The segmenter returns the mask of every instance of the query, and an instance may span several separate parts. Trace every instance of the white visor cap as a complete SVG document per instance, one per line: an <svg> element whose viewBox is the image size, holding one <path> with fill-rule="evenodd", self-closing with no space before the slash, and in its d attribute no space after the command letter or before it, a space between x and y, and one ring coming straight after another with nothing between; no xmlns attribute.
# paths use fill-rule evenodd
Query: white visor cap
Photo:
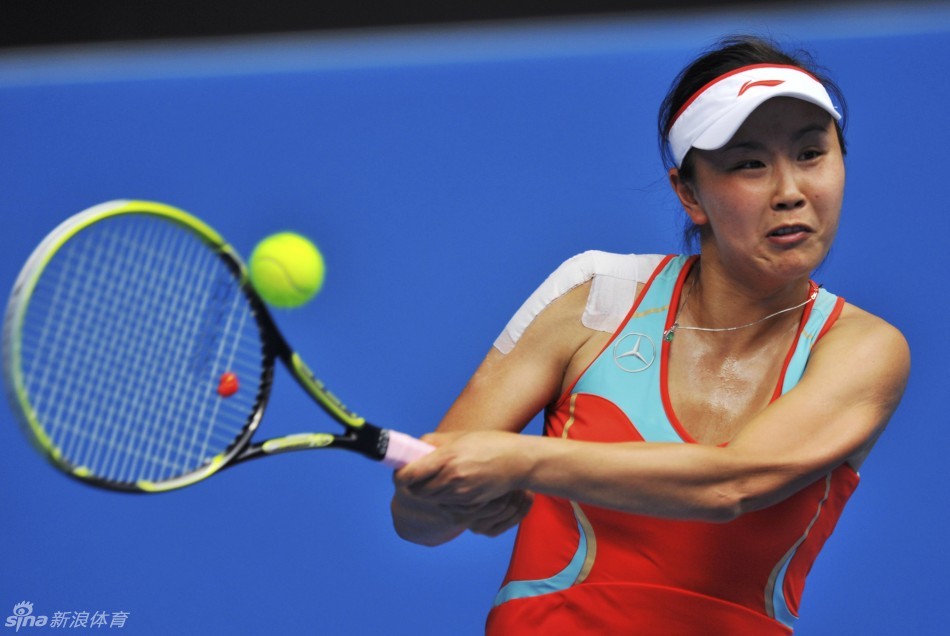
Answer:
<svg viewBox="0 0 950 636"><path fill-rule="evenodd" d="M811 74L795 66L759 64L739 68L715 79L694 94L675 116L668 134L668 139L676 167L681 167L684 158L691 148L710 150L721 148L729 141L752 112L765 101L781 96L796 98L815 104L828 112L837 122L841 118L824 86Z"/></svg>

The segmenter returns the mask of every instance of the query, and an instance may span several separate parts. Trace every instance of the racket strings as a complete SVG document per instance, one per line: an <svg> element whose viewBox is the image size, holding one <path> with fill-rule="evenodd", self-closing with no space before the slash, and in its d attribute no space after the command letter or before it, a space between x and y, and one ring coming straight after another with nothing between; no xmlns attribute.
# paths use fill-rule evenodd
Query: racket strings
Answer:
<svg viewBox="0 0 950 636"><path fill-rule="evenodd" d="M24 383L38 420L64 460L98 477L120 482L157 481L173 478L196 469L228 449L243 432L257 401L262 363L260 336L249 305L227 265L195 235L171 222L141 215L131 215L98 222L80 232L60 249L48 263L30 300L21 349ZM226 370L236 374L243 384L240 392L226 399L217 394L217 382Z"/></svg>
<svg viewBox="0 0 950 636"><path fill-rule="evenodd" d="M75 429L70 439L74 442L86 441L85 453L79 454L76 447L68 454L82 465L93 467L98 473L122 475L115 472L118 458L131 456L132 448L126 448L123 456L116 449L118 439L134 440L128 429L129 423L136 420L135 400L140 400L141 392L128 391L121 374L124 370L121 365L108 366L107 362L122 354L122 347L132 340L131 327L140 323L147 314L158 309L155 303L162 297L159 293L133 304L126 302L113 302L96 309L100 313L84 312L89 318L98 318L93 325L84 325L86 330L79 333L89 334L88 343L93 350L85 353L84 357L94 356L98 358L94 366L89 369L89 376L100 378L100 388L103 393L112 394L112 400L100 404L103 410L94 418L90 412L77 412L80 421L89 422L89 435L82 436L83 429ZM145 274L128 261L130 250L121 250L121 234L103 238L113 244L108 249L117 257L115 267L90 270L90 275L83 277L96 289L104 289L103 285L112 284L119 289L137 289L139 284L149 284L148 278L144 277L141 283L134 278ZM122 427L115 427L103 431L104 422L114 422L120 413L128 413L128 419L124 419ZM137 366L144 369L151 368L138 359Z"/></svg>
<svg viewBox="0 0 950 636"><path fill-rule="evenodd" d="M235 364L238 351L239 339L229 339L221 338L214 359L219 362L211 367L212 377L208 378L210 387L214 382L213 372L215 368L233 369ZM243 333L249 315L247 311L240 311L245 303L239 293L232 295L232 302L224 328L224 333ZM218 444L211 444L216 440L211 437L215 430L208 427L192 426L191 446L199 448L199 456L207 456L210 448L219 448ZM220 414L220 410L226 400L215 400L210 402L206 401L202 403L202 412L194 415L196 422L205 420L216 421ZM210 407L211 413L204 414Z"/></svg>
<svg viewBox="0 0 950 636"><path fill-rule="evenodd" d="M149 431L149 435L139 438L145 449L139 449L151 469L141 474L142 478L154 481L166 477L161 467L188 467L191 463L189 452L192 448L186 440L201 404L195 402L194 388L200 386L207 390L207 385L199 378L187 373L188 364L187 345L198 335L197 315L183 315L177 320L160 320L155 338L141 353L147 357L159 351L167 356L157 365L142 364L146 368L162 369L164 373L160 377L167 379L158 390L150 393L151 401L144 410L148 413L165 403L168 418L164 425ZM150 268L147 273L166 272L174 275L168 277L169 285L163 288L160 281L150 280L145 287L160 288L164 291L177 289L187 292L177 301L188 307L195 304L195 291L207 288L208 271L190 271L184 268L168 270L166 263L163 268ZM167 253L175 263L189 263L192 255L184 251L185 245L176 245L153 251L151 257L161 262ZM161 297L157 313L174 306L177 299ZM187 277L195 276L193 287L188 285ZM131 435L128 456L131 456ZM192 412L187 410L190 405Z"/></svg>
<svg viewBox="0 0 950 636"><path fill-rule="evenodd" d="M79 393L77 380L87 384L91 378L96 378L98 390L104 392L117 391L122 365L107 366L117 355L118 347L129 346L128 326L141 320L139 312L148 310L149 298L132 305L115 298L95 306L88 305L94 300L100 300L106 275L110 276L108 284L117 289L131 289L129 282L133 270L122 267L96 267L91 240L83 249L71 244L74 254L65 253L60 267L72 277L63 276L63 280L76 282L65 298L54 294L47 319L68 328L57 331L58 339L47 341L50 355L54 352L62 352L71 346L70 355L63 356L55 391L48 383L43 385L55 405L43 420L64 455L76 464L87 466L91 463L89 453L100 450L103 437L102 422L114 419L114 413L128 398L129 392L115 393L113 399L107 402L91 399L96 393ZM100 236L100 254L117 253L112 236ZM98 418L89 418L86 410L95 404L101 408ZM47 357L44 366L47 370L57 368ZM36 407L41 406L38 400L33 400ZM72 316L65 315L70 307Z"/></svg>
<svg viewBox="0 0 950 636"><path fill-rule="evenodd" d="M175 466L169 461L170 451L174 448L166 445L164 456L156 455L150 446L155 446L156 440L161 448L163 439L158 440L145 428L139 436L127 436L130 445L125 449L124 455L126 459L134 457L152 457L152 466ZM145 301L130 306L126 303L112 306L119 315L126 314L125 320L117 322L114 317L106 315L99 324L118 326L138 325L141 321L141 313L148 314L156 310L155 302L148 302L152 300L157 301L159 307L168 300L160 294L155 294L141 300ZM121 392L122 386L107 378L103 383L103 390L119 398L105 405L100 415L105 417L97 421L97 425L103 420L111 420L114 412L130 411L131 405L128 399L120 399L124 396L128 398L134 396L152 396L151 403L160 402L162 396L161 392L155 391L146 392L130 391ZM176 333L168 331L169 324L167 321L158 323L166 328L158 333L159 338L173 344L166 349L158 348L153 346L139 351L150 357L156 351L164 351L168 354L172 354L180 349L171 338L175 338ZM160 357L152 361L152 364L142 364L141 358L135 366L144 371L150 368L165 369L169 371L169 364L175 362L170 355L166 355L164 360ZM124 332L112 332L109 342L114 343L113 348L119 348L129 341L128 336L129 332L127 328ZM143 451L137 451L132 445L137 438L146 441L147 445ZM106 349L99 359L109 359L113 357L114 353ZM135 412L129 412L129 418L126 423L137 420ZM147 411L154 409L146 402L142 403L141 407ZM129 263L124 263L120 260L121 271L137 271L123 269ZM186 326L182 325L183 329L178 332L185 336L188 332ZM145 279L145 284L150 286L154 289L153 281ZM84 464L89 464L88 458L77 457ZM154 478L156 474L146 474L141 477ZM159 251L169 253L178 258L182 257L166 250ZM177 377L175 373L165 373L171 377ZM102 338L91 338L92 343ZM123 284L119 286L124 288L128 286ZM154 271L146 268L145 272ZM119 277L115 281L122 281ZM117 370L119 366L112 369Z"/></svg>
<svg viewBox="0 0 950 636"><path fill-rule="evenodd" d="M48 392L58 406L43 419L64 454L76 464L89 465L89 457L83 454L81 444L89 441L98 442L103 439L100 435L101 423L112 419L113 413L125 400L130 393L114 393L114 400L103 403L76 392L75 379L80 378L87 382L89 378L96 378L100 389L105 392L116 391L116 377L123 368L119 365L107 366L107 362L116 357L115 349L120 346L128 347L128 329L122 328L141 320L137 314L141 310L148 310L148 298L141 298L139 303L130 305L115 297L107 303L99 303L95 310L78 302L82 300L101 299L103 275L111 276L110 283L119 289L128 288L128 269L119 267L92 269L88 267L92 251L81 250L74 244L75 259L63 261L61 266L72 275L74 293L66 297L53 296L54 303L61 300L61 307L53 306L46 318L73 328L66 332L59 332L60 339L48 341L49 351L60 351L71 345L70 355L62 357L61 375L66 379L57 383L58 390ZM115 247L109 244L113 237L101 236L99 254L116 253ZM100 417L90 420L80 408L84 405L89 408L96 403L101 410ZM64 308L72 307L72 320L63 320ZM64 432L73 434L63 437L63 426L70 427ZM88 271L99 272L100 276L88 275ZM44 366L48 369L56 367L47 362ZM131 358L133 351L127 348L127 355ZM67 412L73 416L68 420L64 416ZM87 366L83 369L77 365L81 362ZM71 420L76 421L76 426L71 428ZM37 399L33 403L40 407Z"/></svg>
<svg viewBox="0 0 950 636"><path fill-rule="evenodd" d="M186 468L194 463L183 434L191 423L188 412L181 412L182 404L193 403L193 397L181 380L187 362L179 353L195 335L194 320L158 320L155 325L156 330L149 342L143 340L136 367L152 371L151 377L163 380L153 391L126 392L134 401L117 401L113 404L115 417L124 412L130 414L121 435L127 442L126 447L112 458L125 460L118 475L123 475L128 468L136 465L131 459L140 458L147 463L149 470L136 472L139 478L158 480L165 477L164 468ZM161 316L161 312L176 301L168 292L174 288L193 292L207 284L202 272L195 272L194 288L188 286L186 269L172 270L166 287L157 274L168 270L150 266L142 271L141 289L159 290L144 306L144 319L153 314ZM149 257L161 263L164 255L178 262L188 262L189 255L182 252L183 245L170 244L153 250L145 250ZM169 418L162 427L157 426L161 419L151 418L152 427L144 427L138 435L129 426L140 422L146 414L153 413L164 404ZM193 303L193 297L182 296L184 304ZM174 401L175 395L186 397L179 402ZM113 390L123 388L118 384Z"/></svg>

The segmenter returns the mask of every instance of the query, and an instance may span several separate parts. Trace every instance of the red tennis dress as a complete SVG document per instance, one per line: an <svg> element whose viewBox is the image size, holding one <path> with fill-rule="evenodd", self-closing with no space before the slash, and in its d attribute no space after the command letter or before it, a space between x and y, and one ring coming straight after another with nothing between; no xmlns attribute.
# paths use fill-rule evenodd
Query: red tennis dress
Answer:
<svg viewBox="0 0 950 636"><path fill-rule="evenodd" d="M727 636L791 634L807 574L858 483L857 473L846 463L778 504L723 523L669 520L623 513L540 494L518 531L510 566L487 622L487 633L493 636L607 634ZM546 414L545 435L598 442L628 442L633 441L695 443L674 416L666 388L667 345L662 334L673 322L683 283L696 257L670 256L661 263L608 345L568 392ZM839 315L844 301L822 289L815 301L806 306L796 338L789 351L773 399L791 389L802 376L811 348Z"/></svg>

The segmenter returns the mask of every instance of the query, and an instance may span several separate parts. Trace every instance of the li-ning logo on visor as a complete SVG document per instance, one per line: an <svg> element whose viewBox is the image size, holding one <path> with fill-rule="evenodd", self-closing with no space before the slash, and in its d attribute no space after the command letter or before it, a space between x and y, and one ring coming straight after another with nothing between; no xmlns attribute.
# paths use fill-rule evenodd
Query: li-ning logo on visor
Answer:
<svg viewBox="0 0 950 636"><path fill-rule="evenodd" d="M615 364L622 370L629 373L638 373L646 370L652 365L656 358L656 346L650 337L644 334L633 332L624 336L614 344L613 355Z"/></svg>
<svg viewBox="0 0 950 636"><path fill-rule="evenodd" d="M745 92L751 88L759 86L768 87L774 87L783 84L785 80L750 80L743 84L738 93L737 97L742 96Z"/></svg>

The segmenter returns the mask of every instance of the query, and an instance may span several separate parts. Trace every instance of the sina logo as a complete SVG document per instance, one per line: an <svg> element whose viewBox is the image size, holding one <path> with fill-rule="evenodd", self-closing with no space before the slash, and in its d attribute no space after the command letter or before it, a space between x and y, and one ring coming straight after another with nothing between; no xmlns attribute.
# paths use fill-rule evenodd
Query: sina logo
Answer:
<svg viewBox="0 0 950 636"><path fill-rule="evenodd" d="M47 625L48 616L42 615L36 616L32 614L33 610L32 602L23 601L14 605L11 615L6 618L5 627L13 627L15 632L18 632L21 627L30 627L35 626L39 627Z"/></svg>

